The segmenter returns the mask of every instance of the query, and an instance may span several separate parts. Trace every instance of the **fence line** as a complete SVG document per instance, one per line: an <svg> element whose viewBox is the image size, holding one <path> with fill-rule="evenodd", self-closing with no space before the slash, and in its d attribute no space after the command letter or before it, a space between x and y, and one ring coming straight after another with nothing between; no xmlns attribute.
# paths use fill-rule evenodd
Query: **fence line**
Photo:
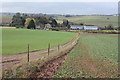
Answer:
<svg viewBox="0 0 120 80"><path fill-rule="evenodd" d="M77 33L77 34L74 38L69 41L65 43L60 45L59 43L58 46L55 48L54 49L50 48L49 52L49 56L50 54L55 52L59 54L60 53L65 51L71 48L77 44L79 37L79 33Z"/></svg>
<svg viewBox="0 0 120 80"><path fill-rule="evenodd" d="M57 47L53 47L53 49L52 48L50 48L50 43L48 43L48 55L50 55L50 54L55 52L55 53L58 53L58 54L67 50L69 50L74 47L77 43L79 39L79 33L72 40L67 43L63 45L63 44L60 45L59 43ZM27 57L28 58L28 62L30 62L30 58L29 58L30 56L29 56L29 44L28 44L28 53L27 54L28 54L28 57ZM17 73L14 74L14 75L11 75L9 78L11 78L17 75ZM74 39L75 39L75 40ZM74 40L74 41L73 40ZM52 51L53 50L53 51ZM50 57L50 56L49 56Z"/></svg>
<svg viewBox="0 0 120 80"><path fill-rule="evenodd" d="M29 63L29 43L28 45L28 56L27 54L28 61Z"/></svg>

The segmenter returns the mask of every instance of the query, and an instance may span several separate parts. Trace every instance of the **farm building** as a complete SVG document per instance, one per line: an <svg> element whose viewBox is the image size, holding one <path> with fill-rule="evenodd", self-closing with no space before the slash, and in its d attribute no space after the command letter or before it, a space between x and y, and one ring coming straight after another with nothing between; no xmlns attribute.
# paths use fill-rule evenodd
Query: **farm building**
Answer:
<svg viewBox="0 0 120 80"><path fill-rule="evenodd" d="M84 30L99 30L99 27L97 26L84 26Z"/></svg>
<svg viewBox="0 0 120 80"><path fill-rule="evenodd" d="M82 26L71 26L71 29L76 30L76 29L79 30L83 30L85 28Z"/></svg>
<svg viewBox="0 0 120 80"><path fill-rule="evenodd" d="M84 26L71 26L71 29L74 30L99 30L99 28L100 27L91 25L88 25Z"/></svg>
<svg viewBox="0 0 120 80"><path fill-rule="evenodd" d="M36 29L40 29L40 26L37 26Z"/></svg>
<svg viewBox="0 0 120 80"><path fill-rule="evenodd" d="M48 29L52 28L50 24L45 24L45 26L44 30L50 30Z"/></svg>

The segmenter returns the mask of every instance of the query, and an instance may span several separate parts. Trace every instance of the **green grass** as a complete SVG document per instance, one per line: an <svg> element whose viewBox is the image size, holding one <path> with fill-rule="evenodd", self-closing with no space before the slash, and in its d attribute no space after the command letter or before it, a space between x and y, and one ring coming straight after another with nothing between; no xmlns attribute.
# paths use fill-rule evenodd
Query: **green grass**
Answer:
<svg viewBox="0 0 120 80"><path fill-rule="evenodd" d="M2 29L2 51L3 55L14 54L25 52L27 52L27 44L31 45L30 46L30 51L40 50L45 49L48 47L48 43L50 42L51 47L56 46L59 44L60 44L64 43L68 41L74 37L75 37L76 34L75 33L63 32L51 31L35 30L19 29Z"/></svg>
<svg viewBox="0 0 120 80"><path fill-rule="evenodd" d="M71 22L80 23L84 23L88 25L96 25L101 27L108 26L110 24L111 24L115 27L118 27L118 16L95 16L91 15L93 16L85 16L71 17L67 17L69 18L59 16L57 17L58 21L59 22L60 22L64 19L66 19L70 21ZM110 19L107 19L108 18Z"/></svg>
<svg viewBox="0 0 120 80"><path fill-rule="evenodd" d="M98 34L94 35L82 34L80 38L78 43L76 47L68 54L67 59L62 65L58 71L57 71L53 77L56 78L62 78L60 77L68 78L72 78L83 77L88 78L92 77L94 78L96 77L101 78L99 77L105 78L105 76L112 78L117 76L117 71L116 69L118 68L116 64L117 64L118 56L118 38L114 36L118 36L115 34ZM97 74L95 74L94 70L96 67L97 71L96 69ZM94 67L90 67L92 66L90 64L94 65ZM103 60L105 60L106 63L105 64ZM92 58L92 62L89 61L91 60ZM88 56L89 54L90 56ZM89 58L91 57L91 59Z"/></svg>

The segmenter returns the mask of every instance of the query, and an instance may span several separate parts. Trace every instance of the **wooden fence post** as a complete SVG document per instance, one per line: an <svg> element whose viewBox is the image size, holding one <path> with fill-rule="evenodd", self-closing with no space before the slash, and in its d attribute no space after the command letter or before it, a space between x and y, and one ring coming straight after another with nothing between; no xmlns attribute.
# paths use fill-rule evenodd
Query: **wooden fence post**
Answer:
<svg viewBox="0 0 120 80"><path fill-rule="evenodd" d="M58 50L59 52L60 45L58 43Z"/></svg>
<svg viewBox="0 0 120 80"><path fill-rule="evenodd" d="M29 61L29 43L28 46L28 53L27 58L28 56L28 63Z"/></svg>
<svg viewBox="0 0 120 80"><path fill-rule="evenodd" d="M50 42L48 45L48 56L50 52Z"/></svg>

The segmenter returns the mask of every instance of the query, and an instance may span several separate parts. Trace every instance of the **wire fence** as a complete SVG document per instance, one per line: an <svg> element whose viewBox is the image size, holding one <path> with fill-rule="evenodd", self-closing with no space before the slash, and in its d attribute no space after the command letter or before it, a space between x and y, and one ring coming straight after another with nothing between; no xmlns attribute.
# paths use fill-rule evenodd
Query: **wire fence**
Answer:
<svg viewBox="0 0 120 80"><path fill-rule="evenodd" d="M55 55L53 56L58 55L62 52L64 52L71 49L72 48L76 45L78 41L80 36L79 37L79 33L77 33L77 35L69 41L63 44L59 44L56 46L51 48L50 45L52 44L48 43L48 49L47 49L43 51L47 53L46 55L45 53L45 58L46 56L50 58L52 54L52 58L54 53ZM32 57L33 57L35 56L31 55L29 50L30 44L28 44L27 47L27 52L28 50L26 60L25 62L28 62L29 64L29 62L34 60ZM17 75L17 73L14 74L7 78L11 78ZM35 60L40 59L41 57L37 55L35 59ZM40 54L40 53L39 52L39 54ZM41 54L41 56L42 56L42 55ZM24 61L23 60L23 62L24 62Z"/></svg>

